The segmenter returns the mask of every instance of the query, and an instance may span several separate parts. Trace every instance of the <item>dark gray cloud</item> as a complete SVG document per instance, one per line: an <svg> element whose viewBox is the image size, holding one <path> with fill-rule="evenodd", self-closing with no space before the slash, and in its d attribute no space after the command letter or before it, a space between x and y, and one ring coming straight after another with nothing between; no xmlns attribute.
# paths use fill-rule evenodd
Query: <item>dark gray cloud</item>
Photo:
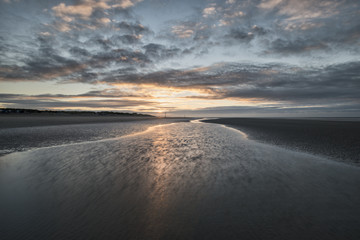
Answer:
<svg viewBox="0 0 360 240"><path fill-rule="evenodd" d="M310 51L323 50L328 49L328 45L324 42L318 41L319 40L303 39L289 40L279 39L275 39L270 45L267 51L267 53L277 53L289 55L287 54L293 54L306 53Z"/></svg>
<svg viewBox="0 0 360 240"><path fill-rule="evenodd" d="M188 70L172 70L150 73L152 74L129 74L125 76L119 76L106 80L118 83L156 84L162 86L184 88L191 88L206 89L213 94L204 98L212 99L242 98L274 101L297 102L312 104L318 102L353 102L360 101L360 62L350 62L342 64L333 65L323 68L301 68L290 65L270 64L256 65L231 63L215 65L205 69L201 68Z"/></svg>
<svg viewBox="0 0 360 240"><path fill-rule="evenodd" d="M37 95L15 94L0 94L0 103L7 107L22 108L54 108L52 107L61 108L77 107L80 108L84 107L97 109L102 108L109 108L120 109L126 107L132 107L142 105L153 105L154 102L147 100L136 100L140 98L143 99L151 98L151 96L144 94L132 93L123 91L116 89L107 89L105 90L96 90L81 94L76 95L60 94L41 94ZM72 99L72 101L68 101L68 99Z"/></svg>
<svg viewBox="0 0 360 240"><path fill-rule="evenodd" d="M115 89L107 89L103 90L95 90L91 91L81 94L74 95L64 94L40 94L36 95L16 94L4 94L0 93L0 102L1 100L5 100L24 99L22 100L31 99L35 100L44 99L49 100L54 99L58 99L81 98L150 98L153 96L143 93L140 94L136 93L132 93Z"/></svg>
<svg viewBox="0 0 360 240"><path fill-rule="evenodd" d="M339 103L342 102L360 102L360 83L359 79L360 73L360 62L351 62L346 64L332 65L322 69L298 69L292 70L291 66L284 68L279 73L277 69L270 68L257 74L256 79L249 82L244 86L234 87L224 93L224 97L239 98L258 98L266 100L286 101L297 102L306 102L310 104L314 103L325 102Z"/></svg>
<svg viewBox="0 0 360 240"><path fill-rule="evenodd" d="M0 78L4 81L31 81L36 80L43 81L56 79L61 80L66 80L72 78L78 79L79 75L83 76L92 77L84 79L84 81L99 80L95 78L101 75L100 73L93 73L95 69L99 70L108 68L112 64L117 64L119 69L122 65L122 69L135 66L142 67L151 62L150 58L143 52L129 48L119 48L117 43L113 40L129 41L133 41L133 38L127 38L123 36L114 36L110 39L102 38L98 36L91 38L80 48L81 44L69 44L70 42L62 48L58 48L60 42L52 37L40 36L33 42L37 43L35 48L28 52L24 49L23 53L25 57L16 63L10 64L0 64ZM15 47L8 43L5 47L7 52ZM92 50L86 48L90 46Z"/></svg>
<svg viewBox="0 0 360 240"><path fill-rule="evenodd" d="M118 23L116 27L118 27L121 32L132 35L147 34L151 33L150 29L144 26L139 22L134 23L123 21L119 23Z"/></svg>
<svg viewBox="0 0 360 240"><path fill-rule="evenodd" d="M230 86L249 83L253 81L257 82L258 76L265 76L260 72L275 69L279 70L287 65L271 64L263 65L228 63L220 63L207 67L192 68L179 70L177 69L171 69L144 74L142 73L131 74L121 77L110 79L108 79L109 83L113 82L116 83L152 83L163 86L185 88L200 87L223 86Z"/></svg>
<svg viewBox="0 0 360 240"><path fill-rule="evenodd" d="M101 36L97 36L89 38L89 40L85 42L85 45L99 46L102 50L106 51L111 49L113 45L112 41L106 38L104 38Z"/></svg>
<svg viewBox="0 0 360 240"><path fill-rule="evenodd" d="M76 47L71 47L69 50L70 53L76 57L83 56L87 57L91 55L90 54L86 49L78 47L74 46Z"/></svg>
<svg viewBox="0 0 360 240"><path fill-rule="evenodd" d="M134 35L123 35L119 36L114 36L113 35L112 40L115 40L115 42L120 42L124 45L131 45L139 43L140 41L139 37L138 37Z"/></svg>
<svg viewBox="0 0 360 240"><path fill-rule="evenodd" d="M251 41L254 37L255 36L247 31L246 31L239 29L231 29L229 33L230 34L225 35L225 38L229 38L238 42L247 42Z"/></svg>
<svg viewBox="0 0 360 240"><path fill-rule="evenodd" d="M260 36L270 33L268 32L270 31L260 26L254 25L251 30L252 33L257 35L261 35Z"/></svg>
<svg viewBox="0 0 360 240"><path fill-rule="evenodd" d="M127 62L131 63L138 62L145 63L150 61L147 56L143 53L138 51L134 51L130 49L125 49L120 48L116 49L112 49L111 51L104 52L101 52L93 56L92 59L93 59L97 61L103 61L107 62L111 61L122 62Z"/></svg>
<svg viewBox="0 0 360 240"><path fill-rule="evenodd" d="M15 99L11 100L1 100L2 104L9 108L35 108L39 109L60 108L77 108L79 109L84 108L88 108L99 109L104 108L121 109L129 107L135 107L141 105L149 105L153 104L152 102L142 101L120 100L95 100L71 101L37 100L28 100Z"/></svg>
<svg viewBox="0 0 360 240"><path fill-rule="evenodd" d="M59 50L54 48L53 45L57 43L54 39L46 37L39 37L36 39L37 43L37 47L29 51L25 48L23 53L24 57L11 65L1 64L0 77L3 81L17 81L38 80L55 79L61 76L66 76L73 72L84 70L85 65L77 60L61 56ZM14 46L7 47L7 51L11 50Z"/></svg>
<svg viewBox="0 0 360 240"><path fill-rule="evenodd" d="M174 47L167 48L166 46L159 44L150 43L142 47L145 49L145 55L149 56L150 58L157 59L157 60L171 58L177 56L181 53L181 49Z"/></svg>

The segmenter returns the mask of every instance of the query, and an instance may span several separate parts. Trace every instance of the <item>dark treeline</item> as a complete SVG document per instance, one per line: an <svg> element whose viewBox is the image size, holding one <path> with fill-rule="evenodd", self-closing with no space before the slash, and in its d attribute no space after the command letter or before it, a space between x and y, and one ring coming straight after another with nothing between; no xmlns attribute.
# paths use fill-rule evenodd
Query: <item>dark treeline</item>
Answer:
<svg viewBox="0 0 360 240"><path fill-rule="evenodd" d="M110 116L140 116L145 117L143 116L149 117L153 117L152 115L135 113L118 112L106 111L63 111L45 110L27 109L7 108L0 108L0 114L31 114L62 115L84 115L89 116L87 115Z"/></svg>

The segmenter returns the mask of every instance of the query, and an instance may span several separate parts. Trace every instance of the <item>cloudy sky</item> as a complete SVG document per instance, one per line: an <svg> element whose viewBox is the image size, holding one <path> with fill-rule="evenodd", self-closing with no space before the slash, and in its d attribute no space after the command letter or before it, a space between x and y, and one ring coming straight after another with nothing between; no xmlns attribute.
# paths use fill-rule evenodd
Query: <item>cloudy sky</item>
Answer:
<svg viewBox="0 0 360 240"><path fill-rule="evenodd" d="M0 107L45 109L133 111L161 115L165 112L174 116L360 116L360 2L356 0L230 0L223 1L193 0L0 0Z"/></svg>

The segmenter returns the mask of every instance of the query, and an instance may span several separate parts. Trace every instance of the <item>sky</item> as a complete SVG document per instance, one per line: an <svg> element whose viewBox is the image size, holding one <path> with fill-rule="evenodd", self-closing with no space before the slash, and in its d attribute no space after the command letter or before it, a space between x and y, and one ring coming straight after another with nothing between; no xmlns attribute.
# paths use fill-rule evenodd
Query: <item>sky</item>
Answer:
<svg viewBox="0 0 360 240"><path fill-rule="evenodd" d="M60 110L116 111L145 113L161 116L166 112L167 116L208 117L266 116L273 117L360 117L360 0L232 0L221 1L199 0L0 0L0 107Z"/></svg>

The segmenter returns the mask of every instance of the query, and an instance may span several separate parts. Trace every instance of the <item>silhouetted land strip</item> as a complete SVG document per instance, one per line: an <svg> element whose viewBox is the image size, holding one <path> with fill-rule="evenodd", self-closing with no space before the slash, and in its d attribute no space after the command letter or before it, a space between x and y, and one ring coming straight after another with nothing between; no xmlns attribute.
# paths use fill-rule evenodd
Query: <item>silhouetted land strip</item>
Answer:
<svg viewBox="0 0 360 240"><path fill-rule="evenodd" d="M109 112L105 111L96 112L88 111L45 111L30 109L0 109L0 128L30 127L41 126L72 124L99 123L133 121L151 119L157 118L151 115L133 113Z"/></svg>
<svg viewBox="0 0 360 240"><path fill-rule="evenodd" d="M322 118L320 119L286 119L264 118L223 118L219 119L205 120L204 122L224 124L239 129L248 135L250 139L272 144L297 150L325 156L333 159L340 160L345 162L359 164L360 162L360 121L350 119L352 118L339 120Z"/></svg>
<svg viewBox="0 0 360 240"><path fill-rule="evenodd" d="M28 114L35 115L55 115L60 116L58 115L73 116L92 116L90 115L97 116L135 116L150 117L154 117L154 116L146 114L132 113L123 112L103 111L63 111L45 110L27 109L5 108L0 108L0 114L3 115L15 115L13 114L20 115Z"/></svg>

